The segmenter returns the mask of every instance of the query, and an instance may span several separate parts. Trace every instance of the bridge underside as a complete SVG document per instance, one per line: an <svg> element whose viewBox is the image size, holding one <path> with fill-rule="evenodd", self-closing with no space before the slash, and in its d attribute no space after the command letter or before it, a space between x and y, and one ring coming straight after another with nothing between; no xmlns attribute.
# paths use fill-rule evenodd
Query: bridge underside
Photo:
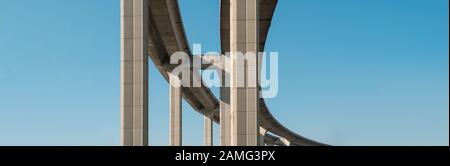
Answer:
<svg viewBox="0 0 450 166"><path fill-rule="evenodd" d="M170 82L170 73L174 67L170 62L171 55L176 52L182 51L187 53L192 58L192 54L189 48L182 21L177 0L121 0L121 103L121 124L122 144L129 146L148 146L148 88L148 56L165 79ZM226 97L222 95L220 101L215 97L209 88L203 85L199 87L183 87L179 89L181 93L171 93L171 105L181 97L197 111L205 116L205 124L212 122L229 125L221 127L221 144L226 145L296 145L307 146L324 145L301 136L289 130L282 125L273 117L263 99L254 96L250 98L259 99L255 108L255 112L259 109L256 119L258 126L253 127L251 135L247 133L245 140L251 139L258 142L245 141L245 143L240 143L235 131L241 122L221 119L221 117L229 117L234 116L231 106L226 108L226 103L233 104L233 93L222 89L221 93L230 93L229 102L223 102ZM257 40L247 42L256 42L255 51L263 51L273 14L278 0L249 0L258 6L259 12L255 13L257 18ZM221 40L222 52L228 52L233 48L229 47L233 41L230 34L232 27L230 2L236 3L238 1L221 0ZM171 139L176 140L170 145L181 145L181 126L177 122L181 121L181 114L171 117L171 124L180 128L171 128ZM195 79L201 77L198 71L190 68L191 76ZM205 126L205 136L210 141L212 130ZM171 106L171 113L177 113L177 106ZM205 144L210 145L213 143L205 140ZM225 114L224 110L229 110L229 114ZM241 123L248 123L249 118ZM228 131L222 128L230 128ZM179 141L174 137L180 137ZM263 137L256 136L263 135Z"/></svg>

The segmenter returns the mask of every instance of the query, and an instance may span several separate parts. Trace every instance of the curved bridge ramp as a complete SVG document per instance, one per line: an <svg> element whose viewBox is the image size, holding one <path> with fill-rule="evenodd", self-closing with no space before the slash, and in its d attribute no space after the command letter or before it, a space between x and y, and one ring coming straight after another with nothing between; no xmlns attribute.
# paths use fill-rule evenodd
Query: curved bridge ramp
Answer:
<svg viewBox="0 0 450 166"><path fill-rule="evenodd" d="M181 51L186 52L191 58L193 57L185 32L177 0L149 0L148 5L149 18L148 22L149 26L148 35L148 54L150 58L165 79L169 82L169 77L168 72L172 71L173 67L170 63L170 57L173 53ZM263 99L260 99L260 109L259 120L261 127L275 135L268 134L265 138L266 142L271 142L275 145L306 146L318 146L327 145L306 138L293 132L285 127L274 118ZM210 111L214 111L213 119L216 123L220 123L220 116L218 110L220 106L220 102L213 94L209 88L204 85L200 87L182 87L182 96L195 110L202 114L207 115ZM261 0L260 7L260 51L263 51L273 15L277 4L277 0ZM230 37L229 32L230 28L229 17L229 0L221 0L221 40L222 52L229 52ZM199 72L191 68L191 72L195 78L201 77Z"/></svg>

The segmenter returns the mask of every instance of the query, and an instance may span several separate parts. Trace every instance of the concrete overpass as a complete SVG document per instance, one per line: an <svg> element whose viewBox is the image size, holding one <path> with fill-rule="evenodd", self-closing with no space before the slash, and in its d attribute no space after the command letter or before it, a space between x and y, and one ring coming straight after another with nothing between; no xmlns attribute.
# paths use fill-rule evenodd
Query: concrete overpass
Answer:
<svg viewBox="0 0 450 166"><path fill-rule="evenodd" d="M182 51L193 57L185 32L177 0L121 0L121 108L121 132L122 144L128 146L144 146L148 145L148 58L153 62L162 75L169 83L174 80L170 73L175 67L169 63L172 54ZM256 108L257 125L258 143L253 142L255 138L253 134L247 134L245 138L239 139L234 130L238 130L241 125L249 124L251 120L242 120L242 123L230 120L237 115L231 110L232 100L238 100L230 88L221 88L221 95L219 99L214 96L210 89L202 83L201 87L170 87L170 144L175 146L182 145L181 106L181 97L197 111L205 116L205 145L212 145L212 122L219 123L221 127L221 145L226 146L246 145L250 146L261 145L320 146L324 144L308 139L291 131L285 127L272 116L263 98L255 96L246 96L255 98L258 104ZM234 22L239 12L248 13L249 8L259 9L253 12L258 23L257 30L251 29L242 33L257 33L257 51L263 51L273 15L277 4L277 0L250 0L246 1L232 0L221 0L221 53L230 52L232 43L239 39L232 38L231 32L241 31L233 28L240 24L239 20ZM197 69L190 68L191 76L195 78L201 77ZM247 8L238 8L244 4ZM234 103L235 109L239 109L239 107ZM247 23L253 19L246 19Z"/></svg>

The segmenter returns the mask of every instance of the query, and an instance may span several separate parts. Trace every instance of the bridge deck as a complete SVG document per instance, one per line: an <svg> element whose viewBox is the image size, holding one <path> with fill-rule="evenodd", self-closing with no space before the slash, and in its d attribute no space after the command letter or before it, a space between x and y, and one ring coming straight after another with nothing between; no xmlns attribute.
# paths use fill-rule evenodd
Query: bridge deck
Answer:
<svg viewBox="0 0 450 166"><path fill-rule="evenodd" d="M168 81L169 78L167 73L172 70L170 63L170 57L174 52L183 51L187 53L192 57L187 38L185 34L184 28L177 0L151 0L149 3L150 18L149 19L150 28L148 53L151 59L165 79ZM295 133L286 128L275 119L270 112L264 100L260 100L260 104L261 112L259 117L261 126L271 132L288 140L293 145L311 146L312 145L325 145L320 143L310 140ZM219 109L219 101L206 86L202 85L202 87L183 87L183 98L197 111L204 114L208 111ZM278 0L261 0L260 21L260 45L261 51L263 51L273 15ZM229 0L221 0L221 40L222 52L229 52ZM218 123L220 120L219 112L214 113L214 121ZM192 71L195 77L200 77L198 71Z"/></svg>

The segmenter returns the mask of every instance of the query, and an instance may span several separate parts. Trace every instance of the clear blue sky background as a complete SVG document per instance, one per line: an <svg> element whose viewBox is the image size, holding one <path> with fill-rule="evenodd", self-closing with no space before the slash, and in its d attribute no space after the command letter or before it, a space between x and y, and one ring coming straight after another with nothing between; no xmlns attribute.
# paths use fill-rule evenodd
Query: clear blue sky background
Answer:
<svg viewBox="0 0 450 166"><path fill-rule="evenodd" d="M449 145L449 139L449 8L446 0L280 0L267 44L267 51L280 51L280 92L278 97L267 101L276 118L290 129L310 138L334 145ZM0 145L119 145L119 0L0 0ZM204 51L219 51L219 0L180 0L181 7L187 34L191 43L202 43ZM166 83L152 65L150 73L150 141L152 145L168 145L168 91ZM186 145L202 145L202 117L185 105L184 118L184 141ZM215 139L217 143L218 133L216 125Z"/></svg>

